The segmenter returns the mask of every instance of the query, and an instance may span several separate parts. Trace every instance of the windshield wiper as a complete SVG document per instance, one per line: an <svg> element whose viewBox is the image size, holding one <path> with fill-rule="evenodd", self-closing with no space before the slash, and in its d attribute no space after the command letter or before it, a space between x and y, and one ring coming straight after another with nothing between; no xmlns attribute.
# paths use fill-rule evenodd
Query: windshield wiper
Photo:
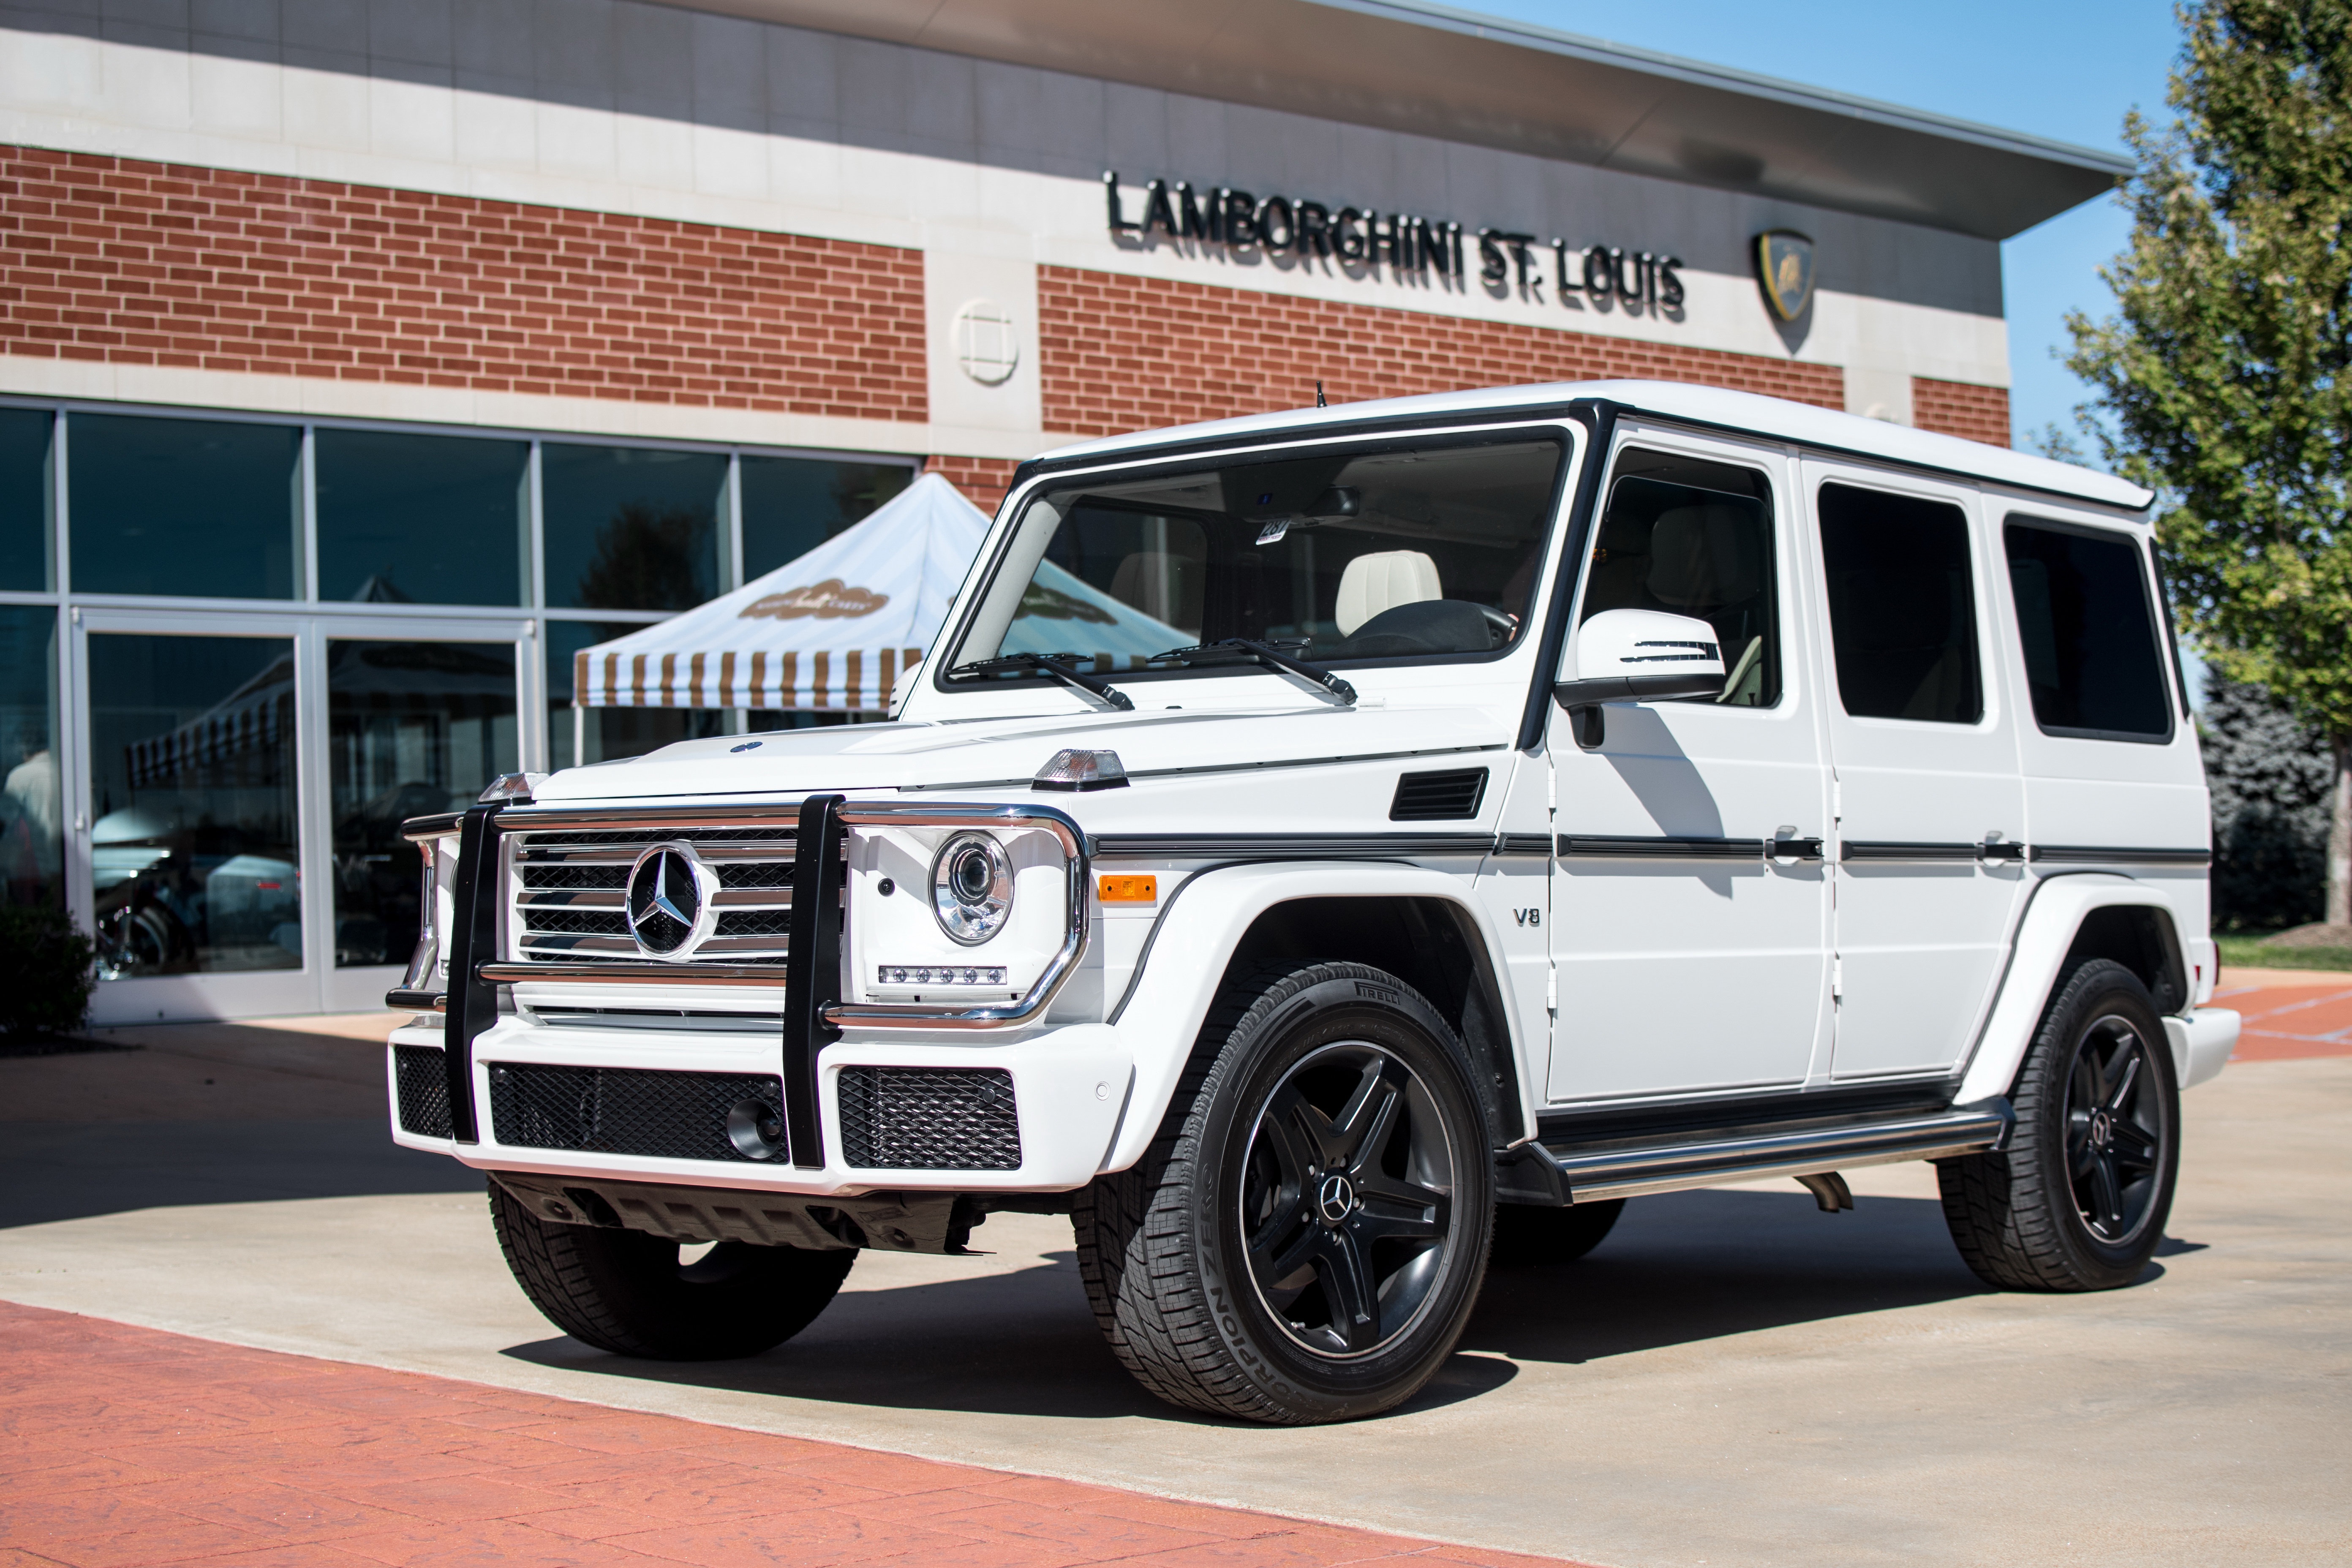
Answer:
<svg viewBox="0 0 2352 1568"><path fill-rule="evenodd" d="M1081 656L1075 654L1045 655L1033 653L1017 653L969 662L949 670L949 676L984 675L1016 669L1045 673L1069 686L1100 699L1118 710L1133 710L1133 701L1125 694L1097 678L1080 673L1072 663Z"/></svg>
<svg viewBox="0 0 2352 1568"><path fill-rule="evenodd" d="M1274 646L1249 638L1232 637L1155 655L1148 663L1176 659L1190 663L1206 655L1226 652L1241 654L1273 670L1296 674L1315 682L1344 705L1355 705L1359 696L1351 684L1329 671L1294 658Z"/></svg>

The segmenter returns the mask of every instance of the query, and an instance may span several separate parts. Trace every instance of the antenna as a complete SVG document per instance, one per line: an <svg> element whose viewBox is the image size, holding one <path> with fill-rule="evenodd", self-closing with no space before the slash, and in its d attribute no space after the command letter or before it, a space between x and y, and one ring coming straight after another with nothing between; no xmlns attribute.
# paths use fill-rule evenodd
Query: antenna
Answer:
<svg viewBox="0 0 2352 1568"><path fill-rule="evenodd" d="M1322 383L1318 378L1315 383L1316 388L1316 408L1323 408L1328 406Z"/></svg>

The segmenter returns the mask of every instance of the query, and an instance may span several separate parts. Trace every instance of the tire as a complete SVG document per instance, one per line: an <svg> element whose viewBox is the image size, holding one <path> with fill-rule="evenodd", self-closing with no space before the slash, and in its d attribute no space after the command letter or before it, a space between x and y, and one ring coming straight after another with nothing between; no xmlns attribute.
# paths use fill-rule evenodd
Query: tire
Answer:
<svg viewBox="0 0 2352 1568"><path fill-rule="evenodd" d="M1217 997L1153 1143L1135 1168L1101 1177L1077 1195L1074 1215L1080 1269L1094 1314L1118 1359L1150 1393L1187 1409L1272 1424L1307 1425L1373 1415L1419 1391L1450 1354L1474 1306L1485 1268L1494 1184L1491 1140L1465 1047L1426 1000L1390 974L1355 963L1274 967L1228 984Z"/></svg>
<svg viewBox="0 0 2352 1568"><path fill-rule="evenodd" d="M1982 1280L2006 1289L2074 1292L2121 1288L2140 1276L2162 1237L2177 1179L2179 1137L2178 1091L2168 1043L2154 1005L2137 977L2113 961L2083 961L2063 975L2019 1073L2012 1097L2016 1122L2006 1150L1937 1162L1939 1186L1947 1223L1966 1263Z"/></svg>
<svg viewBox="0 0 2352 1568"><path fill-rule="evenodd" d="M724 1360L757 1355L804 1330L835 1296L857 1254L721 1241L693 1264L681 1264L679 1244L644 1232L542 1220L492 1178L488 1190L494 1228L511 1272L528 1298L557 1328L585 1344L617 1354L671 1361Z"/></svg>
<svg viewBox="0 0 2352 1568"><path fill-rule="evenodd" d="M1617 1199L1558 1207L1505 1204L1496 1206L1490 1267L1502 1268L1561 1266L1580 1258L1600 1244L1610 1233L1622 1213L1626 1200Z"/></svg>

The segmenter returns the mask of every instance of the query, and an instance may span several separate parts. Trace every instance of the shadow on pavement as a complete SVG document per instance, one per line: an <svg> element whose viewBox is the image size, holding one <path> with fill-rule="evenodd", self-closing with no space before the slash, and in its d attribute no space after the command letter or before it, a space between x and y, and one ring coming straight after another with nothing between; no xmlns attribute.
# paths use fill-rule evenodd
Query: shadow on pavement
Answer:
<svg viewBox="0 0 2352 1568"><path fill-rule="evenodd" d="M304 1198L454 1192L480 1193L482 1176L446 1157L394 1145L383 1118L305 1120L136 1121L88 1123L0 1122L0 1227L11 1227L154 1207Z"/></svg>
<svg viewBox="0 0 2352 1568"><path fill-rule="evenodd" d="M1509 1383L1520 1360L1575 1363L1779 1327L1916 1306L1986 1292L1956 1254L1936 1202L1868 1196L1853 1213L1822 1215L1808 1194L1708 1190L1637 1200L1602 1247L1572 1265L1493 1271L1457 1353L1402 1414L1475 1399ZM1152 1399L1127 1376L1099 1336L1084 1300L1072 1252L1055 1252L1046 1266L878 1289L849 1289L801 1337L757 1359L730 1363L667 1363L606 1355L560 1336L511 1347L503 1353L524 1361L604 1375L863 1406L1066 1417L1199 1420Z"/></svg>

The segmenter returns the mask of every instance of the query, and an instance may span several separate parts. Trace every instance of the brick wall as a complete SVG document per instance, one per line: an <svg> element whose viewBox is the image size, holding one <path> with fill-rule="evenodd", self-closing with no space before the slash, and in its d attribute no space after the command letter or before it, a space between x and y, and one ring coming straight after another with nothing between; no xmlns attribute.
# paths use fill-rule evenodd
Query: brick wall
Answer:
<svg viewBox="0 0 2352 1568"><path fill-rule="evenodd" d="M1913 425L1917 428L2007 447L2011 443L2008 389L2000 387L1913 377Z"/></svg>
<svg viewBox="0 0 2352 1568"><path fill-rule="evenodd" d="M1018 464L1012 460L936 455L926 458L923 471L940 473L977 507L992 517L1003 500Z"/></svg>
<svg viewBox="0 0 2352 1568"><path fill-rule="evenodd" d="M927 416L920 252L746 230L20 148L0 148L0 353L918 422Z"/></svg>
<svg viewBox="0 0 2352 1568"><path fill-rule="evenodd" d="M1044 419L1048 430L1095 436L1311 405L1317 376L1332 402L1552 381L1635 377L1707 384L1772 395L1830 408L1844 406L1842 368L1585 333L1047 266L1038 268Z"/></svg>

